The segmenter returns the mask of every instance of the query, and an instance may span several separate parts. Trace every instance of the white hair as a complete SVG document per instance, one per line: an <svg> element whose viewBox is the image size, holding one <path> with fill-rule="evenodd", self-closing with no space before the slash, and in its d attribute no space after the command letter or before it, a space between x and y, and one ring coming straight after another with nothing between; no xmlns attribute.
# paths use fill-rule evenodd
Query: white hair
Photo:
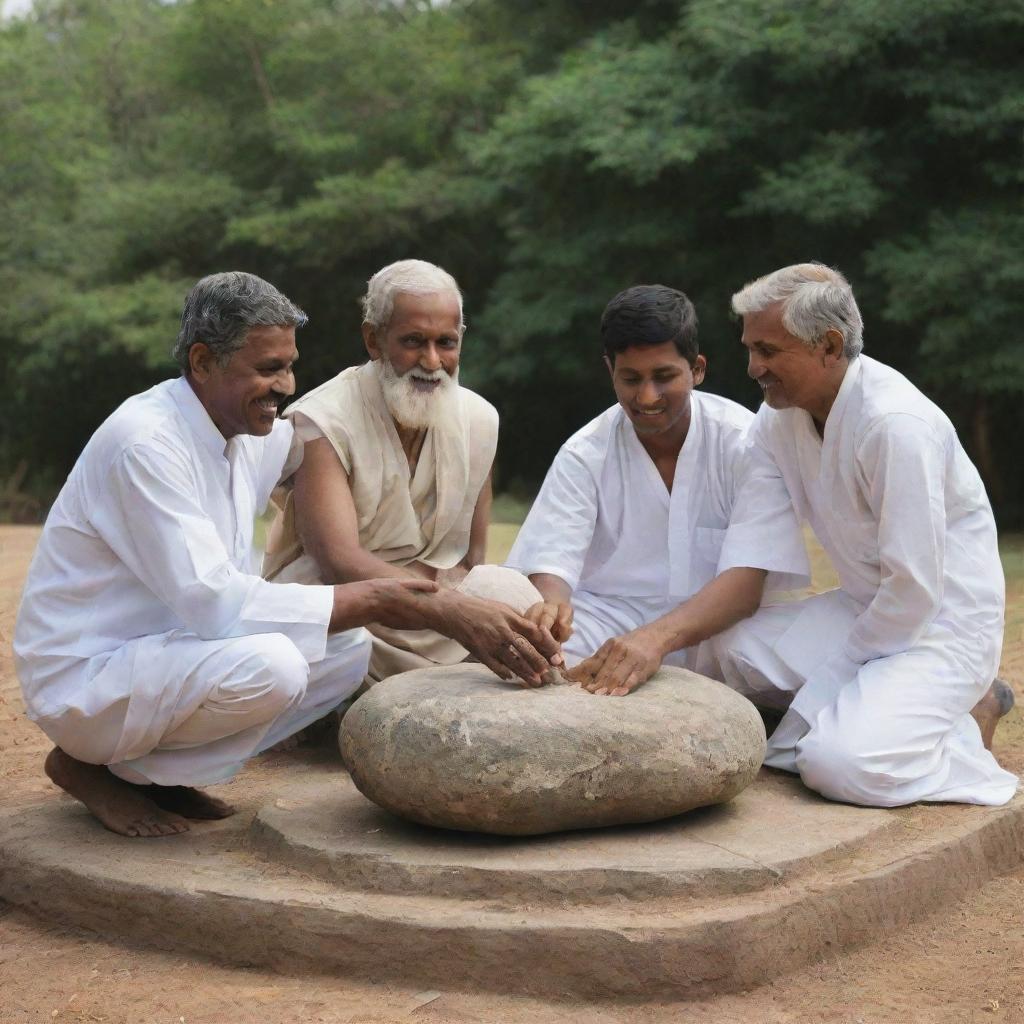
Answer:
<svg viewBox="0 0 1024 1024"><path fill-rule="evenodd" d="M850 285L841 273L823 264L811 262L787 266L747 284L732 297L732 310L740 316L761 312L777 303L782 302L782 324L788 332L812 348L820 343L829 329L837 330L843 337L843 353L849 359L855 358L863 349L863 322Z"/></svg>
<svg viewBox="0 0 1024 1024"><path fill-rule="evenodd" d="M363 310L363 322L377 329L386 327L392 315L396 296L400 294L425 295L440 293L450 293L456 297L459 305L460 331L464 328L462 312L462 295L454 278L442 268L428 262L416 259L406 259L389 264L374 274L368 282L367 293L361 299Z"/></svg>

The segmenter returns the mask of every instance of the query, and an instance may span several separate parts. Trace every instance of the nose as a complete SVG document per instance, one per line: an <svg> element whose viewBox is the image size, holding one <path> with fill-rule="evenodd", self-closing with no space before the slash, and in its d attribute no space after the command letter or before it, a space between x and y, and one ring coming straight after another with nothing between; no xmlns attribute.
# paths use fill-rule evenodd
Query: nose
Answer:
<svg viewBox="0 0 1024 1024"><path fill-rule="evenodd" d="M753 351L750 351L748 357L748 365L747 372L749 377L756 380L766 371L760 360Z"/></svg>
<svg viewBox="0 0 1024 1024"><path fill-rule="evenodd" d="M656 405L660 399L660 394L653 381L648 380L641 383L638 390L636 399L637 403L640 407L645 408Z"/></svg>
<svg viewBox="0 0 1024 1024"><path fill-rule="evenodd" d="M274 386L276 391L287 397L295 393L295 379L294 372L290 369L286 369L278 373Z"/></svg>
<svg viewBox="0 0 1024 1024"><path fill-rule="evenodd" d="M434 343L429 341L424 345L419 362L422 369L431 372L441 368L442 364L439 347Z"/></svg>

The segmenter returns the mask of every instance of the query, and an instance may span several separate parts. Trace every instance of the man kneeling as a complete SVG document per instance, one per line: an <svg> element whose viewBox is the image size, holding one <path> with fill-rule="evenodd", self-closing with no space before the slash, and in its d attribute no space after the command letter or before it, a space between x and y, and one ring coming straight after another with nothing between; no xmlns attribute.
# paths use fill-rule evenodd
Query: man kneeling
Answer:
<svg viewBox="0 0 1024 1024"><path fill-rule="evenodd" d="M629 288L610 301L600 321L604 356L618 403L577 432L559 451L506 563L528 575L545 599L526 613L539 623L552 626L570 664L579 662L568 674L592 692L623 696L647 680L664 661L714 676L718 674L706 639L757 610L770 571L773 587L803 585L808 573L806 551L784 487L755 487L756 499L741 508L735 503L739 481L746 471L746 432L753 414L732 401L694 390L703 381L707 359L698 353L696 312L684 293L656 284Z"/></svg>
<svg viewBox="0 0 1024 1024"><path fill-rule="evenodd" d="M254 515L265 507L273 487L301 454L290 424L276 418L278 405L294 391L295 331L307 318L269 283L247 273L225 273L202 279L187 297L175 353L184 375L129 399L102 424L84 450L51 510L29 572L15 631L15 660L29 715L56 744L45 766L52 780L80 801L109 829L127 836L161 836L188 830L187 818L219 818L232 813L232 807L191 787L226 781L251 757L328 713L359 686L367 667L371 642L362 626L372 621L410 630L435 625L433 580L374 579L337 587L264 582L250 566ZM534 675L548 666L531 642L553 655L557 645L526 620L514 620L488 653L497 672Z"/></svg>

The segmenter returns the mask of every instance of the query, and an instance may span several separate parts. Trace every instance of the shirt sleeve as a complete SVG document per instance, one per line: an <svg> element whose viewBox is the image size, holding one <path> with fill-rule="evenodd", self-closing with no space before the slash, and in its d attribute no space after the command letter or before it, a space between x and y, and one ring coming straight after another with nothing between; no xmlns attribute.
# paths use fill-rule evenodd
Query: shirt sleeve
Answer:
<svg viewBox="0 0 1024 1024"><path fill-rule="evenodd" d="M519 533L506 561L506 565L527 575L550 574L563 579L574 591L578 586L597 522L598 502L596 482L584 463L576 454L563 448L556 457L546 476L540 491Z"/></svg>
<svg viewBox="0 0 1024 1024"><path fill-rule="evenodd" d="M304 439L291 420L278 420L274 425L272 433L263 442L263 450L259 470L256 507L257 511L261 513L265 510L275 489L290 479L301 465L304 452Z"/></svg>
<svg viewBox="0 0 1024 1024"><path fill-rule="evenodd" d="M753 423L747 433L735 470L738 482L718 566L719 574L730 568L745 567L764 569L770 573L766 586L771 590L791 590L808 586L810 582L810 566L805 543L792 501L779 468L765 440L763 423L759 416Z"/></svg>
<svg viewBox="0 0 1024 1024"><path fill-rule="evenodd" d="M133 574L172 610L185 627L203 639L222 639L261 633L281 633L290 638L308 663L323 659L333 602L332 587L267 583L258 576L243 573L233 564L212 520L203 508L194 483L192 468L185 454L152 445L135 445L120 453L104 483L104 492L90 511L90 520L102 539Z"/></svg>
<svg viewBox="0 0 1024 1024"><path fill-rule="evenodd" d="M915 645L938 613L942 602L945 541L945 449L929 423L909 413L891 414L868 431L857 452L858 471L864 495L877 528L878 558L882 580L872 601L856 621L844 647L847 658L859 665L876 658L897 654Z"/></svg>

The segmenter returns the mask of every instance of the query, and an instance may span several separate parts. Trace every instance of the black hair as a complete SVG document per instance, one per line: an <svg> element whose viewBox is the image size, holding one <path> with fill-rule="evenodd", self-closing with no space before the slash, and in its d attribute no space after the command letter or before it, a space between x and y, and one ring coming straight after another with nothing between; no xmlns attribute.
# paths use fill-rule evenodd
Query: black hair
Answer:
<svg viewBox="0 0 1024 1024"><path fill-rule="evenodd" d="M613 364L617 354L631 347L657 345L672 342L681 356L693 365L699 353L697 338L697 316L693 304L683 292L661 285L638 285L620 292L608 303L601 317L600 331L605 355Z"/></svg>

